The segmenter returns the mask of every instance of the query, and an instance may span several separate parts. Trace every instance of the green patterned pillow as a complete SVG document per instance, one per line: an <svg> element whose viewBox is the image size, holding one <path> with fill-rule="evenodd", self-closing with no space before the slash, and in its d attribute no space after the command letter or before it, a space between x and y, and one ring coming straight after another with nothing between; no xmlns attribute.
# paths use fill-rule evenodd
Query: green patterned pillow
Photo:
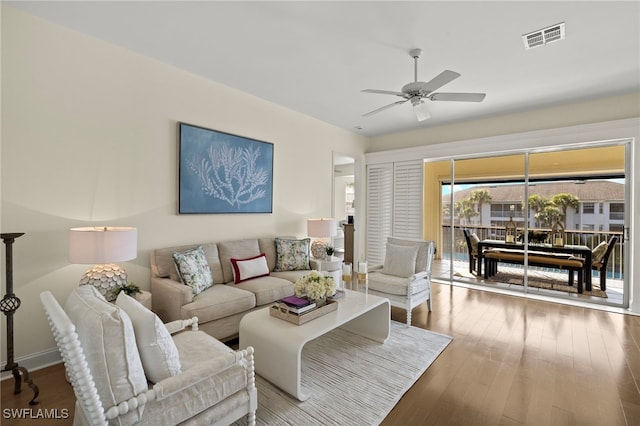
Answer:
<svg viewBox="0 0 640 426"><path fill-rule="evenodd" d="M183 283L191 287L193 294L197 295L207 288L213 286L213 280L209 265L205 256L204 249L200 245L198 248L182 252L176 252L172 254L176 267L178 273Z"/></svg>
<svg viewBox="0 0 640 426"><path fill-rule="evenodd" d="M310 270L309 256L310 238L300 239L302 240L289 239L275 238L276 254L276 264L274 270L275 271Z"/></svg>

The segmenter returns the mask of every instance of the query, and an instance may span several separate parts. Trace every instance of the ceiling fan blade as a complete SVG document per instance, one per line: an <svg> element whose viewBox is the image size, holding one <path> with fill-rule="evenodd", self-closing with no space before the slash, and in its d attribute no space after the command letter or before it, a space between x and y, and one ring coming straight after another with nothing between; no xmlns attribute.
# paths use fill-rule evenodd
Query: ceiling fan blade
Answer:
<svg viewBox="0 0 640 426"><path fill-rule="evenodd" d="M474 102L482 102L487 94L483 93L448 93L442 92L440 93L434 93L429 96L429 99L433 101L451 101Z"/></svg>
<svg viewBox="0 0 640 426"><path fill-rule="evenodd" d="M461 76L459 73L449 70L445 70L437 76L428 82L423 86L423 90L428 92L432 92Z"/></svg>
<svg viewBox="0 0 640 426"><path fill-rule="evenodd" d="M389 104L374 110L367 113L363 114L363 117L367 117L372 115L390 108L396 105L398 105L404 103L408 101L408 99L404 99L406 100L397 101L391 104Z"/></svg>
<svg viewBox="0 0 640 426"><path fill-rule="evenodd" d="M382 90L370 89L364 89L366 90L362 90L362 92L371 93L381 94L394 95L403 97L406 95L405 94L401 92L391 91Z"/></svg>

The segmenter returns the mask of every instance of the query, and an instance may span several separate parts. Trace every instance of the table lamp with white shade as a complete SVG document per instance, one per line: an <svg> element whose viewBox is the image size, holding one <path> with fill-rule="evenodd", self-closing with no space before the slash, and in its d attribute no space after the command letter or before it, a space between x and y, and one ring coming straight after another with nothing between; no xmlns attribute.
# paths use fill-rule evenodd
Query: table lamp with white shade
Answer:
<svg viewBox="0 0 640 426"><path fill-rule="evenodd" d="M108 301L113 301L117 296L119 287L127 285L127 276L126 271L115 263L131 260L137 258L137 229L130 227L83 227L70 229L69 236L69 262L76 264L94 264L80 279L80 285L94 285Z"/></svg>
<svg viewBox="0 0 640 426"><path fill-rule="evenodd" d="M333 218L320 218L316 219L308 219L307 224L307 235L316 239L311 243L311 253L314 258L321 259L325 259L328 257L326 250L330 243L329 239L337 235L337 221Z"/></svg>

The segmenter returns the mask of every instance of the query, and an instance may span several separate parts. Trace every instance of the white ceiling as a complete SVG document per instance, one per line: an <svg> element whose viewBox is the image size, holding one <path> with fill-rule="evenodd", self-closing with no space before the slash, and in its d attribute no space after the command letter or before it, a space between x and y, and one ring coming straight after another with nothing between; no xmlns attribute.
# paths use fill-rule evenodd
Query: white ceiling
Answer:
<svg viewBox="0 0 640 426"><path fill-rule="evenodd" d="M25 11L270 101L340 127L368 136L372 136L618 94L640 91L640 2L592 2L453 1L389 2L372 1L332 2L213 2L51 2L7 2ZM396 91L413 79L413 60L407 52L416 47L424 49L419 68L419 80L428 81L447 68L463 75L440 90L450 92L486 92L487 96L483 103L429 102L431 119L418 123L408 102L367 118L361 114L398 100L392 96L360 92L368 88ZM521 35L560 23L566 22L566 40L525 51Z"/></svg>

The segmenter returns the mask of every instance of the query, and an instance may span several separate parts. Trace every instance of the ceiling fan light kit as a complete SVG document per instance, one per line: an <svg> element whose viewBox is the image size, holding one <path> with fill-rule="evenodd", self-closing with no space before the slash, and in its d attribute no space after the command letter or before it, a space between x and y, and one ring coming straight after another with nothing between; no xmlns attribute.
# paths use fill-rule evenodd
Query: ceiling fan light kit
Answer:
<svg viewBox="0 0 640 426"><path fill-rule="evenodd" d="M418 121L423 121L431 117L424 100L437 101L480 102L484 100L486 94L482 93L444 93L446 92L435 93L436 90L461 76L457 72L446 70L428 82L418 81L418 60L422 52L422 49L413 49L409 53L414 60L414 81L403 86L400 92L394 91L371 89L366 89L362 92L398 96L404 99L379 108L362 115L367 117L395 106L410 101L412 105Z"/></svg>
<svg viewBox="0 0 640 426"><path fill-rule="evenodd" d="M423 101L417 97L410 99L415 113L418 121L423 121L430 118L431 116L424 101Z"/></svg>

